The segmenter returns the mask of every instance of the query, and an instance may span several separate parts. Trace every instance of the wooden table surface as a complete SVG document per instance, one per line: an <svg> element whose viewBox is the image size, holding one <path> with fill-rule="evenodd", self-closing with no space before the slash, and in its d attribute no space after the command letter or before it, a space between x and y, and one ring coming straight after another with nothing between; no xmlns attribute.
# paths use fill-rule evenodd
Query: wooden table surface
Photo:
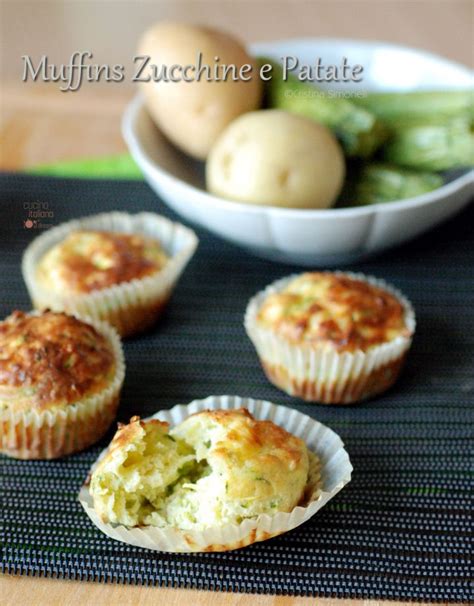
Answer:
<svg viewBox="0 0 474 606"><path fill-rule="evenodd" d="M120 132L120 117L127 102L135 92L133 87L115 87L86 86L73 95L59 92L56 85L24 84L19 81L18 70L19 43L38 50L44 37L43 29L39 29L35 40L28 33L27 21L22 21L21 36L14 27L2 29L2 36L10 36L1 50L8 49L10 56L2 68L2 93L0 99L0 170L14 170L60 160L122 152L125 148ZM261 7L272 3L259 2L255 9L256 18L246 22L241 13L236 14L236 3L206 3L220 9L218 20L213 12L209 20L254 39L286 37L300 33L307 35L349 35L353 37L385 39L420 46L449 55L452 59L472 64L472 47L469 40L472 33L472 3L468 1L394 2L384 0L379 2L323 2L319 3L287 2L285 9L279 1L272 8L272 32L268 30L270 24L261 25L268 15ZM346 606L377 605L379 601L323 599L214 593L185 590L97 584L4 575L0 580L0 601L2 605L63 606L114 604L129 605L161 604L165 606L218 606L223 605L250 606L305 606L312 604ZM7 3L8 16L13 22L26 18L29 2ZM187 7L191 16L201 14L202 2L179 0L178 5ZM73 31L89 28L90 18L78 12ZM62 8L62 15L68 24L80 2L73 2ZM285 19L289 3L294 9L294 20ZM308 10L312 15L312 29L308 30ZM143 28L146 24L131 20L131 24ZM35 16L40 23L45 14ZM57 39L50 43L56 48ZM122 40L116 35L117 45Z"/></svg>
<svg viewBox="0 0 474 606"><path fill-rule="evenodd" d="M82 582L64 581L26 577L11 577L4 575L0 580L0 603L4 606L101 606L105 605L136 606L281 606L379 606L401 606L404 602L369 600L360 600L321 598L306 598L283 596L275 596L236 594L148 587L109 585Z"/></svg>

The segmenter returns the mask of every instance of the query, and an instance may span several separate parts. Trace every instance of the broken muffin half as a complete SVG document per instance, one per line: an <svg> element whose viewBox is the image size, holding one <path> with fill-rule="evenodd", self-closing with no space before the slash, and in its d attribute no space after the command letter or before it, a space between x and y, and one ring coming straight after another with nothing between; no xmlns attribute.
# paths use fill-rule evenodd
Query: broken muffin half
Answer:
<svg viewBox="0 0 474 606"><path fill-rule="evenodd" d="M257 420L245 409L230 410L206 410L190 416L170 431L168 423L153 419L145 421L133 416L129 424L120 426L107 451L92 475L90 489L95 509L103 521L131 526L144 525L177 527L183 529L202 528L231 523L239 523L246 518L291 511L301 501L308 479L310 454L304 442L268 420Z"/></svg>

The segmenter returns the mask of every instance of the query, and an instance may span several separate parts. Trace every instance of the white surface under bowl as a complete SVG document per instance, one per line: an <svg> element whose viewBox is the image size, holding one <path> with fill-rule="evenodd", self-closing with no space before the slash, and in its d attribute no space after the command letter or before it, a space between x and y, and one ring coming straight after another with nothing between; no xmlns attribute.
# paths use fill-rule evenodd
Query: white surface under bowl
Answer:
<svg viewBox="0 0 474 606"><path fill-rule="evenodd" d="M136 97L126 111L123 118L123 134L131 153L151 187L177 213L191 222L206 228L213 233L260 256L283 262L316 267L348 264L409 240L447 219L468 204L473 194L473 170L432 192L411 199L360 207L319 210L308 210L253 206L223 199L205 192L203 166L176 150L153 123L144 106L141 97ZM340 64L342 57L347 57L350 63L364 65L363 85L352 85L352 90L384 91L430 90L451 88L464 89L473 86L472 73L465 67L428 53L384 43L329 39L298 39L252 45L251 52L255 55L265 55L276 59L290 55L298 57L302 63L313 64L318 57L326 64ZM340 90L349 90L348 85L338 84Z"/></svg>

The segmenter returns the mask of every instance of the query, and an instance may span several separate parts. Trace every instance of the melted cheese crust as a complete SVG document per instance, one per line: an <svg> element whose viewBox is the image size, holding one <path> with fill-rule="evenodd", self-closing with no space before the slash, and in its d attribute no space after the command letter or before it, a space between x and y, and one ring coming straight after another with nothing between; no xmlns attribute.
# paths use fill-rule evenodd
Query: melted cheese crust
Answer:
<svg viewBox="0 0 474 606"><path fill-rule="evenodd" d="M366 350L372 346L378 345L392 340L398 336L409 334L404 318L404 308L400 301L390 293L365 281L346 276L322 272L303 273L294 279L282 290L267 296L258 313L257 320L260 325L273 331L293 344L305 343L320 347L327 347L340 351Z"/></svg>
<svg viewBox="0 0 474 606"><path fill-rule="evenodd" d="M309 463L307 447L303 440L291 434L271 421L255 419L246 408L235 410L210 410L193 414L172 431L174 436L185 440L195 448L198 459L205 458L211 466L225 482L224 499L238 502L248 500L253 504L261 502L264 511L269 509L269 504L273 499L278 503L277 511L290 511L300 499L307 481Z"/></svg>
<svg viewBox="0 0 474 606"><path fill-rule="evenodd" d="M107 387L113 375L116 365L112 348L104 336L97 332L94 327L73 317L60 313L45 312L38 316L16 311L4 321L0 323L0 404L19 411L35 408L40 411L59 406L72 404Z"/></svg>
<svg viewBox="0 0 474 606"><path fill-rule="evenodd" d="M55 246L45 254L38 264L37 276L42 285L57 292L66 292L78 294L99 290L136 279L140 279L160 271L164 266L168 259L157 240L140 235L99 231L78 231L72 233L63 241Z"/></svg>

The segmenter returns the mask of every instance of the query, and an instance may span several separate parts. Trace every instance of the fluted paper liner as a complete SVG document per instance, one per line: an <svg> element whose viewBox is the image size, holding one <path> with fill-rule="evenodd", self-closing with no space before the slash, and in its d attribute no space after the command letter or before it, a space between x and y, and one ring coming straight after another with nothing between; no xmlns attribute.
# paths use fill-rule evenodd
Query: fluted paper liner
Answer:
<svg viewBox="0 0 474 606"><path fill-rule="evenodd" d="M107 323L82 317L81 320L88 323L106 338L112 349L115 362L115 372L106 388L99 392L76 402L59 408L40 411L34 409L26 411L16 411L8 408L0 409L0 452L21 459L53 459L85 449L100 439L107 430L115 418L121 389L125 374L125 365L123 352L120 340L115 330ZM40 315L39 311L31 314Z"/></svg>
<svg viewBox="0 0 474 606"><path fill-rule="evenodd" d="M247 307L244 321L247 334L253 343L269 380L287 393L309 401L314 401L328 404L348 404L365 399L383 391L392 385L397 377L407 352L411 345L416 323L414 311L410 303L403 294L382 280L359 273L340 272L334 274L364 281L383 289L396 297L403 306L405 324L409 332L408 336L401 335L390 341L370 348L366 351L340 352L310 344L292 344L268 328L260 326L257 320L258 311L266 298L270 295L284 289L297 275L295 274L275 282L252 298Z"/></svg>
<svg viewBox="0 0 474 606"><path fill-rule="evenodd" d="M121 336L127 336L144 330L153 324L166 304L180 276L193 254L198 244L198 239L193 231L178 223L173 222L157 214L144 212L133 215L122 212L110 212L73 220L53 228L36 238L27 248L23 256L22 269L24 279L34 306L38 309L48 308L54 311L64 311L77 315L107 321L115 327ZM82 229L87 229L139 234L157 239L169 257L168 261L161 270L146 277L118 284L104 289L82 294L55 293L43 286L37 278L37 267L44 254L54 246L62 241L72 232Z"/></svg>
<svg viewBox="0 0 474 606"><path fill-rule="evenodd" d="M178 552L206 552L231 550L273 537L295 528L309 519L347 484L351 478L352 466L339 436L329 428L296 410L259 400L234 396L211 396L203 400L196 400L187 405L178 405L169 410L159 412L151 417L169 422L171 426L177 425L191 414L208 409L227 409L246 408L258 419L268 419L305 441L310 451L316 455L311 457L309 480L302 504L297 506L289 513L281 512L271 515L264 514L244 520L239 524L229 524L207 528L203 530L183 530L171 527L160 528L151 526L129 527L103 522L94 509L87 480L79 494L79 500L94 524L109 537L126 543L159 551ZM91 474L106 452L103 451L91 470Z"/></svg>

